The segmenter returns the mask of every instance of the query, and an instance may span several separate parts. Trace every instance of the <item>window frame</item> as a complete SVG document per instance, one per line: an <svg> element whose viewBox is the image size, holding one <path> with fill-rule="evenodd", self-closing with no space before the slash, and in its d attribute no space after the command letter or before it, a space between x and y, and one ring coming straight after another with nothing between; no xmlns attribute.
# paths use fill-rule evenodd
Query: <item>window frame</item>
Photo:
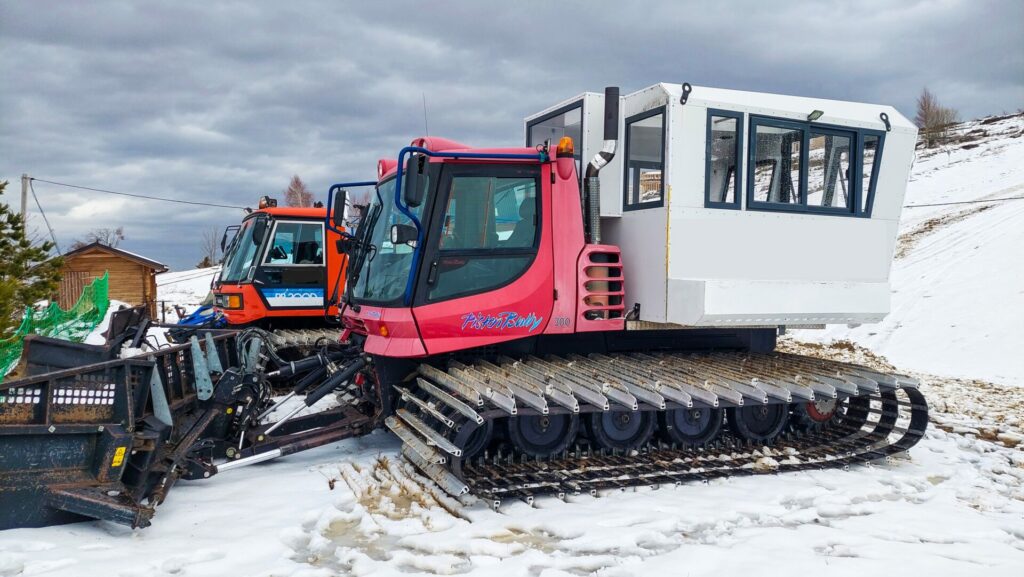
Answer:
<svg viewBox="0 0 1024 577"><path fill-rule="evenodd" d="M747 208L753 210L779 211L790 212L807 212L806 201L806 182L807 174L806 152L809 139L807 123L801 123L783 119L770 118L751 115L748 134L747 173ZM757 131L757 126L764 126L786 130L797 130L801 132L800 155L800 163L797 187L798 201L787 203L755 200L755 175L757 147L756 143ZM777 165L773 171L771 183L769 190L773 187L778 174L779 167Z"/></svg>
<svg viewBox="0 0 1024 577"><path fill-rule="evenodd" d="M751 114L748 121L746 165L746 208L750 210L865 218L871 218L886 133L880 130L836 125ZM756 138L758 125L789 129L798 129L803 132L800 160L801 199L799 203L782 203L755 201L753 172L756 154ZM852 207L827 207L807 205L807 188L810 135L812 131L821 134L830 134L850 137L852 153L850 169L855 178L850 179ZM863 190L863 151L864 136L878 136L879 142L867 190ZM867 200L862 210L862 197L867 193Z"/></svg>
<svg viewBox="0 0 1024 577"><path fill-rule="evenodd" d="M663 105L626 118L624 124L625 139L623 154L623 181L622 208L623 212L660 208L665 207L665 190L667 158L666 149L666 142L668 125L667 106ZM661 137L661 154L662 158L661 165L662 176L659 188L660 195L658 202L629 202L630 158L630 125L637 122L659 115L663 115ZM639 190L637 190L637 197L639 200Z"/></svg>
<svg viewBox="0 0 1024 577"><path fill-rule="evenodd" d="M532 143L531 134L532 128L537 125L562 115L577 108L581 111L581 141L586 133L585 128L584 99L582 98L573 102L558 108L546 114L527 121L525 138L526 142L526 147L533 147L540 143ZM575 144L575 150L579 150L582 156L583 145L580 141ZM557 147L557 142L552 144Z"/></svg>
<svg viewBox="0 0 1024 577"><path fill-rule="evenodd" d="M285 218L283 219L274 218L273 226L269 232L266 243L261 252L261 257L257 264L257 268L270 267L325 267L326 245L326 233L323 221ZM272 248L279 224L319 225L321 233L321 263L300 264L296 263L271 263L266 260Z"/></svg>
<svg viewBox="0 0 1024 577"><path fill-rule="evenodd" d="M526 146L534 148L541 143L532 143L531 132L533 127L537 125L567 113L575 109L579 109L581 117L580 124L580 142L574 142L574 149L573 156L576 163L578 184L582 187L583 175L586 164L583 158L586 136L586 127L587 121L586 117L585 98L581 97L577 100L531 120L527 121L525 138ZM557 142L551 145L557 147Z"/></svg>
<svg viewBox="0 0 1024 577"><path fill-rule="evenodd" d="M886 131L870 129L858 129L857 133L856 156L856 165L857 185L855 199L855 212L858 217L871 218L875 194L883 154ZM879 139L872 168L872 172L868 180L868 191L862 191L863 179L864 136L875 136ZM863 193L867 195L867 199L863 204L863 210L861 201Z"/></svg>
<svg viewBox="0 0 1024 577"><path fill-rule="evenodd" d="M705 208L716 208L734 210L742 210L741 200L743 187L745 182L743 166L744 162L743 150L744 142L744 112L709 108L706 115L705 176L705 185L704 204ZM711 162L713 143L712 135L713 131L712 120L713 116L732 118L736 120L736 157L734 197L733 202L717 201L711 201Z"/></svg>
<svg viewBox="0 0 1024 577"><path fill-rule="evenodd" d="M483 294L501 289L521 278L532 266L537 257L544 232L543 221L543 184L544 168L541 164L525 163L491 163L487 164L450 162L444 164L437 179L433 210L430 217L429 233L425 241L425 252L420 264L422 274L418 275L416 292L413 301L413 306L432 304ZM450 196L452 179L466 176L509 178L534 178L536 189L536 228L533 245L525 247L516 247L476 249L441 249L439 245ZM501 283L480 289L476 288L432 299L429 292L437 284L428 282L432 267L441 257L490 258L514 257L530 256L522 271Z"/></svg>
<svg viewBox="0 0 1024 577"><path fill-rule="evenodd" d="M849 169L850 173L849 184L849 205L845 207L808 206L806 197L810 182L805 182L805 195L804 202L809 212L819 212L855 216L858 198L853 177L858 174L854 158L858 145L856 130L840 129L825 125L816 125L812 123L807 132L807 156L806 161L808 172L804 180L809 179L809 161L811 133L824 136L838 136L848 138L850 142L850 150Z"/></svg>

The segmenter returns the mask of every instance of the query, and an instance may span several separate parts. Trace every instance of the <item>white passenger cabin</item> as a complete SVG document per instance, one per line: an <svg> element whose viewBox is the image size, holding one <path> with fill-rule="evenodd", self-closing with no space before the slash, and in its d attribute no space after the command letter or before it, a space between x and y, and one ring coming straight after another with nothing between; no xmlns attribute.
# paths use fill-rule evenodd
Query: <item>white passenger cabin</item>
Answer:
<svg viewBox="0 0 1024 577"><path fill-rule="evenodd" d="M908 174L912 165L917 129L891 106L887 106L663 83L620 97L620 138L615 159L601 171L601 243L618 245L623 253L627 312L638 303L640 321L694 327L854 324L880 321L890 310L889 274ZM602 145L604 95L588 92L526 118L526 145L572 136L581 171Z"/></svg>

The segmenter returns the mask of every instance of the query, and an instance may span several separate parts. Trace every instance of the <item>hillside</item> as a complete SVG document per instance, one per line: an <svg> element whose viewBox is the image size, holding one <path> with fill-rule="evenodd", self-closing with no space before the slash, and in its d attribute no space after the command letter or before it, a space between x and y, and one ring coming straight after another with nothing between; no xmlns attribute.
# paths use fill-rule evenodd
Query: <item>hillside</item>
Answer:
<svg viewBox="0 0 1024 577"><path fill-rule="evenodd" d="M1024 355L1020 352L1024 339L1020 333L1024 322L1024 199L1010 201L909 208L904 210L892 273L892 312L883 323L852 328L834 326L824 331L794 331L795 338L819 342L848 339L884 356L901 368L957 377L983 379L1005 384L1024 385ZM918 151L904 203L910 206L1024 196L1024 114L1007 117L995 117L964 123L955 127L956 142L938 149Z"/></svg>

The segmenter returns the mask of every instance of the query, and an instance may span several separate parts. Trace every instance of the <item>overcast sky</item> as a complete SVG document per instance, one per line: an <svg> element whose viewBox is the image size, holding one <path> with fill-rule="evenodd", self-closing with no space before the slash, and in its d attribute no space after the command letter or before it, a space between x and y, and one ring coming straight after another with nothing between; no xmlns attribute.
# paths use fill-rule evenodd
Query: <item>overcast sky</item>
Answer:
<svg viewBox="0 0 1024 577"><path fill-rule="evenodd" d="M626 93L662 81L892 104L912 118L915 98L925 85L966 118L1024 108L1024 3L1016 0L737 2L361 2L61 2L8 0L0 4L0 180L11 181L3 200L18 206L19 174L97 188L236 205L253 205L260 194L280 195L293 174L299 174L320 198L332 182L373 177L377 158L391 155L425 130L422 99L426 95L430 133L478 145L521 145L523 117L578 93L616 83ZM124 226L127 239L122 246L182 270L199 261L201 231L237 222L243 214L233 209L199 208L77 191L37 182L34 187L63 247L90 228ZM43 226L34 205L32 225Z"/></svg>

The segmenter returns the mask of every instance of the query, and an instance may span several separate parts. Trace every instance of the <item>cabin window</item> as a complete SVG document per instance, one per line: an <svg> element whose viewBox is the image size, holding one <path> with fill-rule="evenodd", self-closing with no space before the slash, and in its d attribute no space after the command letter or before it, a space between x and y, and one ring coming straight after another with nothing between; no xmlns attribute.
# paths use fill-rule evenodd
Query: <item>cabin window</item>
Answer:
<svg viewBox="0 0 1024 577"><path fill-rule="evenodd" d="M752 184L752 203L783 205L799 205L803 203L804 194L803 165L803 156L805 132L802 127L783 123L758 122L752 125L752 159L750 180Z"/></svg>
<svg viewBox="0 0 1024 577"><path fill-rule="evenodd" d="M752 117L749 126L750 131L747 173L747 207L756 210L774 210L864 216L870 215L884 133L837 126L764 117Z"/></svg>
<svg viewBox="0 0 1024 577"><path fill-rule="evenodd" d="M280 266L285 265L321 265L323 261L323 228L321 223L278 222L275 227L272 241L268 247L264 263Z"/></svg>
<svg viewBox="0 0 1024 577"><path fill-rule="evenodd" d="M497 176L491 166L487 175L480 170L475 174L454 174L449 181L444 210L439 223L438 250L430 274L429 299L433 301L492 290L510 282L525 272L536 253L539 227L538 171L534 169L503 168L503 174Z"/></svg>
<svg viewBox="0 0 1024 577"><path fill-rule="evenodd" d="M562 137L570 137L574 144L574 155L578 177L582 178L581 156L584 146L582 141L583 129L583 102L579 101L527 122L527 133L526 146L535 147L549 141L552 151L557 146Z"/></svg>
<svg viewBox="0 0 1024 577"><path fill-rule="evenodd" d="M851 211L853 207L853 193L850 180L851 164L851 145L853 141L853 134L836 131L825 131L811 130L808 149L808 180L806 204L810 207L818 207Z"/></svg>
<svg viewBox="0 0 1024 577"><path fill-rule="evenodd" d="M726 208L739 208L739 188L740 162L742 147L742 113L727 111L709 110L706 143L706 181L705 200L706 206Z"/></svg>
<svg viewBox="0 0 1024 577"><path fill-rule="evenodd" d="M646 209L664 206L664 182L665 108L661 107L629 118L625 122L626 130L625 159L626 157L624 210Z"/></svg>

